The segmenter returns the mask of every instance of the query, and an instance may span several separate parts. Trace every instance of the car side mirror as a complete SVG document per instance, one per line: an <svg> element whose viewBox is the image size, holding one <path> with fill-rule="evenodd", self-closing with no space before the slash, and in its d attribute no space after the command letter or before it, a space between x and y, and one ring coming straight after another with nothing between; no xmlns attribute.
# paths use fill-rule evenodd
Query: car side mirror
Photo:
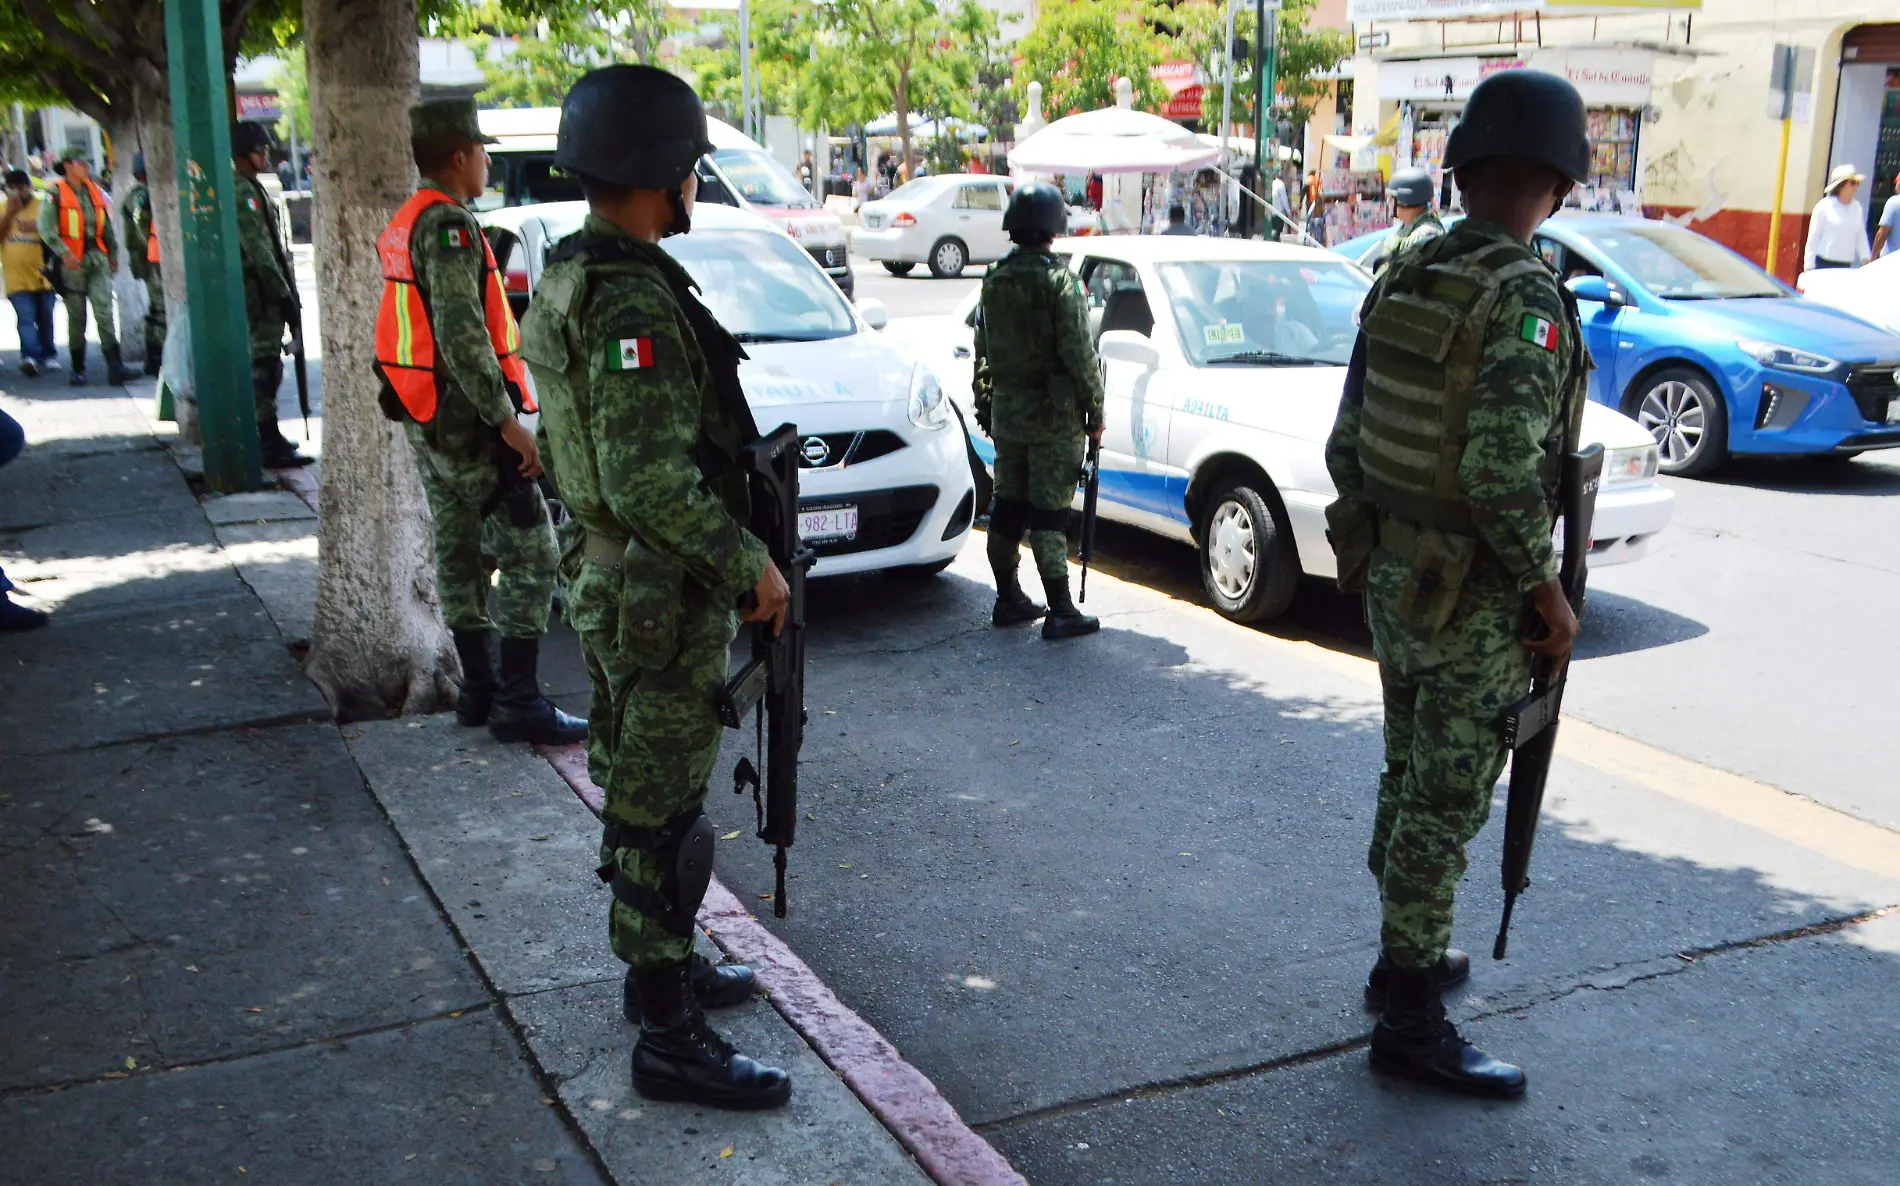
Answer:
<svg viewBox="0 0 1900 1186"><path fill-rule="evenodd" d="M878 298L866 297L856 301L855 306L862 321L873 330L882 330L887 326L889 318L887 308L884 302Z"/></svg>
<svg viewBox="0 0 1900 1186"><path fill-rule="evenodd" d="M1611 308L1621 307L1629 304L1627 297L1620 289L1603 276L1578 276L1567 282L1566 287L1577 300L1597 302Z"/></svg>
<svg viewBox="0 0 1900 1186"><path fill-rule="evenodd" d="M1159 363L1159 352L1148 338L1132 330L1109 330L1102 333L1098 346L1098 354L1103 359L1131 363L1147 369L1155 369Z"/></svg>

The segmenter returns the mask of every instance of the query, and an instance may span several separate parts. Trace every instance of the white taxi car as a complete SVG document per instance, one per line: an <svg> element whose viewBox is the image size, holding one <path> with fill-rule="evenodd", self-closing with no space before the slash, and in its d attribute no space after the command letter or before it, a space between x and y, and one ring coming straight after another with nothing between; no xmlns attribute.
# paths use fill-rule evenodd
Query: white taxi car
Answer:
<svg viewBox="0 0 1900 1186"><path fill-rule="evenodd" d="M885 322L882 304L869 299L854 307L799 244L766 219L728 206L697 205L690 234L668 238L664 249L692 274L709 309L748 351L739 376L761 430L791 421L801 433L799 529L818 557L813 576L905 568L938 571L948 566L968 538L975 508L973 480L958 416L931 369L908 350L873 332ZM587 210L580 202L497 209L480 217L520 313L556 242L580 227Z"/></svg>
<svg viewBox="0 0 1900 1186"><path fill-rule="evenodd" d="M1199 549L1204 588L1217 611L1239 622L1261 621L1285 611L1301 574L1330 578L1337 574L1322 511L1337 496L1323 459L1356 332L1352 318L1371 282L1364 271L1325 250L1254 241L1182 236L1116 236L1055 241L1086 290L1107 393L1099 514L1193 544ZM1583 438L1607 449L1606 477L1597 503L1591 563L1598 566L1637 560L1672 517L1673 493L1656 482L1657 449L1649 434L1632 419L1591 402L1584 407ZM885 331L924 350L959 406L971 412L971 343L976 291L950 317L902 319ZM978 454L994 457L987 441L977 441Z"/></svg>

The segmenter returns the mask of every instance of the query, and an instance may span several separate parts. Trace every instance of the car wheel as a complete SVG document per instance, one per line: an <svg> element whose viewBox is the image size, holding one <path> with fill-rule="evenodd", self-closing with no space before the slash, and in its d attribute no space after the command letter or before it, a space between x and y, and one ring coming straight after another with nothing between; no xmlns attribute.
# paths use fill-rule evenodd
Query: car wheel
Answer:
<svg viewBox="0 0 1900 1186"><path fill-rule="evenodd" d="M1728 424L1725 403L1713 384L1699 371L1684 367L1664 369L1651 376L1633 402L1632 414L1658 444L1660 472L1674 476L1693 476L1708 473L1727 459Z"/></svg>
<svg viewBox="0 0 1900 1186"><path fill-rule="evenodd" d="M901 277L909 274L915 266L913 262L889 261L882 261L882 265L890 274Z"/></svg>
<svg viewBox="0 0 1900 1186"><path fill-rule="evenodd" d="M1245 479L1226 483L1208 499L1200 533L1201 568L1204 588L1217 611L1231 620L1245 624L1268 620L1285 612L1296 590L1299 568L1288 525L1275 499L1273 505Z"/></svg>
<svg viewBox="0 0 1900 1186"><path fill-rule="evenodd" d="M958 239L947 237L934 244L929 257L929 267L933 276L940 279L960 276L967 263L967 252L965 246Z"/></svg>

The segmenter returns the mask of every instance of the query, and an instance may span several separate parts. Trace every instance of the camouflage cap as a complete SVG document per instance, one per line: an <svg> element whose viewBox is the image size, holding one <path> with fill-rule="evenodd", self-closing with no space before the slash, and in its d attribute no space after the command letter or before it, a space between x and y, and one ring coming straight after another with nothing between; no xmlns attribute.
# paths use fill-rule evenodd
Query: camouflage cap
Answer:
<svg viewBox="0 0 1900 1186"><path fill-rule="evenodd" d="M62 165L77 160L90 164L91 159L90 150L82 145L70 145L58 155L57 164Z"/></svg>
<svg viewBox="0 0 1900 1186"><path fill-rule="evenodd" d="M496 143L498 139L483 134L480 128L476 104L473 99L449 99L428 100L411 106L409 112L412 141L442 137L459 136L485 143Z"/></svg>

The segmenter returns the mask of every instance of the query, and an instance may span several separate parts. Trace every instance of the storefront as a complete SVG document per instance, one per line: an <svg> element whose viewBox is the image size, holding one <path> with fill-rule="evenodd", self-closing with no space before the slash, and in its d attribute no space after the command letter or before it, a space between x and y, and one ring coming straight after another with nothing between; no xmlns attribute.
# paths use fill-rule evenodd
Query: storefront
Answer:
<svg viewBox="0 0 1900 1186"><path fill-rule="evenodd" d="M1870 238L1874 232L1882 208L1895 191L1894 178L1900 171L1900 23L1856 26L1843 35L1828 168L1848 163L1868 176L1860 197L1867 212Z"/></svg>

